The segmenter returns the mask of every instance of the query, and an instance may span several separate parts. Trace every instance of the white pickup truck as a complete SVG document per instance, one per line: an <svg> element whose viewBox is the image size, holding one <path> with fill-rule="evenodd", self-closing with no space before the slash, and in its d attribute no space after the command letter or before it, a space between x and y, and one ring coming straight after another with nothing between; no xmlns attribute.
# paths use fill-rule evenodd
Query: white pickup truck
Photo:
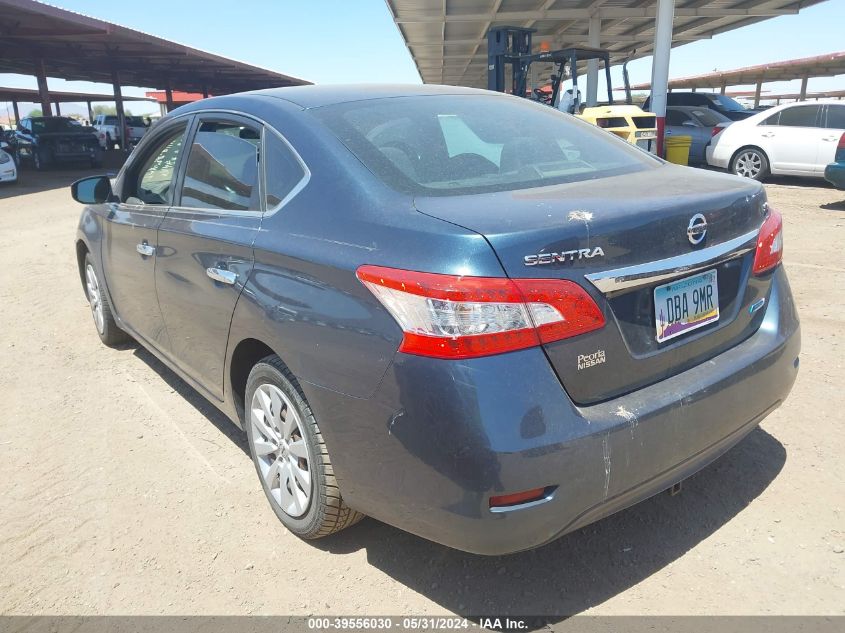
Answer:
<svg viewBox="0 0 845 633"><path fill-rule="evenodd" d="M118 119L117 115L110 115L102 114L96 116L93 122L93 126L97 131L100 144L104 149L112 149L118 144L120 137L118 130ZM131 147L138 143L147 130L147 125L142 116L125 116L127 131L127 139L129 147Z"/></svg>

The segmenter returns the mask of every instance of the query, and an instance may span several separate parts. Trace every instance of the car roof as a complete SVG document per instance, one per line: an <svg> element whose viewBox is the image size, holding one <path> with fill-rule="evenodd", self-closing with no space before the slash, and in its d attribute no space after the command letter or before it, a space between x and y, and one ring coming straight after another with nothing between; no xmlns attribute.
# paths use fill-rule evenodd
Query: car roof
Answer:
<svg viewBox="0 0 845 633"><path fill-rule="evenodd" d="M338 85L311 85L266 89L242 93L244 95L254 95L284 99L306 109L356 101L375 99L415 96L440 95L501 95L501 93L465 87L421 84L342 84Z"/></svg>

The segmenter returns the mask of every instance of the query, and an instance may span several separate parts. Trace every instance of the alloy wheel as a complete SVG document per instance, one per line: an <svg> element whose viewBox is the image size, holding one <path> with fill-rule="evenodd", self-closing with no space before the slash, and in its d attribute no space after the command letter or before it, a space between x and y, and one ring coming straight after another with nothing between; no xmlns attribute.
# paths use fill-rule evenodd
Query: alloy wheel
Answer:
<svg viewBox="0 0 845 633"><path fill-rule="evenodd" d="M260 472L271 498L285 513L294 518L300 517L307 512L312 492L312 481L309 455L299 415L289 398L276 385L264 383L255 390L250 407L250 423L252 427L254 449Z"/></svg>
<svg viewBox="0 0 845 633"><path fill-rule="evenodd" d="M737 175L753 179L758 177L762 168L762 159L758 152L751 151L747 151L742 153L737 157L735 165L735 172Z"/></svg>
<svg viewBox="0 0 845 633"><path fill-rule="evenodd" d="M96 274L90 262L86 267L86 285L89 302L92 313L97 329L100 334L104 333L105 320L103 309L101 291Z"/></svg>

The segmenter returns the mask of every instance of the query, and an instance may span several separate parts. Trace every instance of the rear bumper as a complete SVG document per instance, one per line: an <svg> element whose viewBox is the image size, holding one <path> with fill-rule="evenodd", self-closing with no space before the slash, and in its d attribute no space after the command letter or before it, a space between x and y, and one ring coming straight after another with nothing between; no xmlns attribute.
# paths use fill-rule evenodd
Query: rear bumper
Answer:
<svg viewBox="0 0 845 633"><path fill-rule="evenodd" d="M719 168L726 169L729 167L730 157L729 155L723 155L723 152L718 149L718 144L711 143L705 147L705 156L707 164Z"/></svg>
<svg viewBox="0 0 845 633"><path fill-rule="evenodd" d="M845 189L845 163L833 163L826 166L824 174L825 179L839 189Z"/></svg>
<svg viewBox="0 0 845 633"><path fill-rule="evenodd" d="M441 361L399 354L374 399L353 399L309 385L303 385L322 428L345 499L353 507L380 520L457 549L495 556L535 547L657 493L702 468L740 440L787 397L797 374L800 328L783 267L776 269L764 321L755 335L709 361L663 381L600 404L581 407L573 405L540 348L468 361ZM489 496L518 492L545 486L553 491L542 504L496 513L489 511Z"/></svg>

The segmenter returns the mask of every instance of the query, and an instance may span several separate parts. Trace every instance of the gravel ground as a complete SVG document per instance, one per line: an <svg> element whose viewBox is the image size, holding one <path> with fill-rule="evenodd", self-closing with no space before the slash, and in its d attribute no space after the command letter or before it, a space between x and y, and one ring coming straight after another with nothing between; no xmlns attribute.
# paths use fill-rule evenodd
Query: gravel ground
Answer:
<svg viewBox="0 0 845 633"><path fill-rule="evenodd" d="M845 332L845 194L813 181L783 180L767 186L770 201L784 213L786 228L786 265L803 320L802 370L789 400L734 450L686 482L681 496L660 495L535 551L501 558L484 558L450 550L369 519L332 538L309 544L285 532L265 501L239 431L142 348L107 349L98 342L77 274L73 242L79 211L66 186L82 172L58 171L41 177L24 170L20 184L0 188L0 248L7 258L0 280L0 372L4 409L0 422L0 614L441 614L449 612L515 614L845 614L845 401L843 355Z"/></svg>

